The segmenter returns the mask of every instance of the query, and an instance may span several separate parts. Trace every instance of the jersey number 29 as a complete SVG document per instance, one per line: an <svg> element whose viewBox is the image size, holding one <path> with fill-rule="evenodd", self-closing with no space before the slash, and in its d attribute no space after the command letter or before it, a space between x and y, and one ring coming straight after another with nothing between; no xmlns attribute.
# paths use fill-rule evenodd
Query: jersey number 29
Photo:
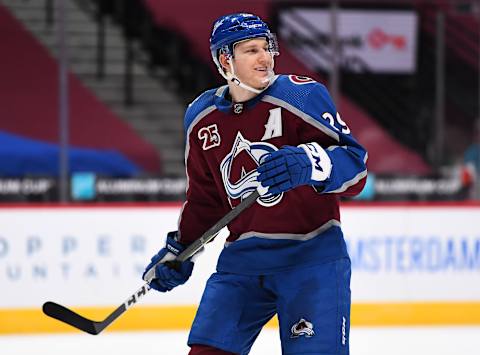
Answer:
<svg viewBox="0 0 480 355"><path fill-rule="evenodd" d="M350 130L346 123L342 120L339 113L337 112L336 116L336 120L330 112L326 112L322 114L322 117L329 122L329 123L335 130L340 131L345 134L349 134ZM334 124L337 123L341 127L340 129Z"/></svg>

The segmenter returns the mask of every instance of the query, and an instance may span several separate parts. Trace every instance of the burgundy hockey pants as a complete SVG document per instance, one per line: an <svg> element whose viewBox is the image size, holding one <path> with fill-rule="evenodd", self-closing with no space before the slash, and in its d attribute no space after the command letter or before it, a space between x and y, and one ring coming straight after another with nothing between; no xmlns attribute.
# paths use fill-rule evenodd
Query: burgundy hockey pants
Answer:
<svg viewBox="0 0 480 355"><path fill-rule="evenodd" d="M235 355L237 354L233 353L221 350L220 349L204 345L199 345L195 344L191 346L191 349L188 355Z"/></svg>

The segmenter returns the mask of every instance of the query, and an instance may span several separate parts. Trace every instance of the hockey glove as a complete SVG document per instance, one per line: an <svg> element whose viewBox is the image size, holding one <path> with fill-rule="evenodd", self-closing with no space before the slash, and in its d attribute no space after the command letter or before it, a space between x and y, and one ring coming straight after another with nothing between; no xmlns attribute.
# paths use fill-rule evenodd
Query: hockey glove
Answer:
<svg viewBox="0 0 480 355"><path fill-rule="evenodd" d="M261 185L268 188L268 192L272 194L277 194L288 191L298 186L303 185L322 186L322 183L330 177L332 166L330 158L323 148L318 143L310 143L302 144L297 147L287 145L274 152L267 156L257 169L259 174L257 178Z"/></svg>
<svg viewBox="0 0 480 355"><path fill-rule="evenodd" d="M150 263L146 268L142 277L146 282L146 275L154 265L161 261L155 268L155 276L150 282L150 287L161 292L166 292L171 290L175 287L185 283L191 275L193 269L194 263L189 260L181 263L178 271L166 265L165 262L173 260L185 249L185 246L175 240L176 232L168 233L165 247L160 250L157 254L152 257Z"/></svg>

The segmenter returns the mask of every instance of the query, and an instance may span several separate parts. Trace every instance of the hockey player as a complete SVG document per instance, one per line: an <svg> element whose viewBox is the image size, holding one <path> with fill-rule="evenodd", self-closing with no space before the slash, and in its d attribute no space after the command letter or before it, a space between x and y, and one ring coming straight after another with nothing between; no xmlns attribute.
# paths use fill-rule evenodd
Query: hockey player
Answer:
<svg viewBox="0 0 480 355"><path fill-rule="evenodd" d="M186 282L191 274L194 261L183 262L179 272L171 269L162 263L172 259L261 184L267 191L250 207L239 215L228 227L230 234L217 263L217 270L208 281L189 336L190 355L247 354L261 329L274 315L278 315L283 354L300 354L337 355L349 354L350 293L350 262L340 225L339 196L359 194L365 182L367 153L352 136L349 128L339 115L325 87L309 78L293 75L273 75L274 58L278 53L277 41L265 23L256 15L241 13L221 17L214 24L210 42L212 57L220 73L227 81L227 85L206 91L190 104L185 114L187 198L182 210L177 231L168 234L165 247L154 256L146 271L159 261L151 287L164 292Z"/></svg>

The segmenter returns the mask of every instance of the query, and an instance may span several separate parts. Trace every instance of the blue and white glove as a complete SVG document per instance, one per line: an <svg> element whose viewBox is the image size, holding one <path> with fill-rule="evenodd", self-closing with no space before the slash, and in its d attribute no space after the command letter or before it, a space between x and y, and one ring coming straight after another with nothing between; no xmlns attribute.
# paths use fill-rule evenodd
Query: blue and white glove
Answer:
<svg viewBox="0 0 480 355"><path fill-rule="evenodd" d="M149 282L150 287L161 292L166 292L171 290L175 287L185 283L192 274L194 263L189 260L181 263L178 271L166 265L165 262L174 260L186 247L174 239L177 233L176 231L168 233L165 247L161 249L158 253L151 258L151 262L147 266L142 277L145 281ZM152 270L155 265L154 274ZM149 280L153 276L150 282Z"/></svg>
<svg viewBox="0 0 480 355"><path fill-rule="evenodd" d="M299 145L298 147L286 145L267 156L257 169L258 174L257 179L261 185L268 188L268 193L277 194L288 191L300 185L310 185L318 187L326 180L330 177L332 166L330 158L323 148L317 143L313 142Z"/></svg>

